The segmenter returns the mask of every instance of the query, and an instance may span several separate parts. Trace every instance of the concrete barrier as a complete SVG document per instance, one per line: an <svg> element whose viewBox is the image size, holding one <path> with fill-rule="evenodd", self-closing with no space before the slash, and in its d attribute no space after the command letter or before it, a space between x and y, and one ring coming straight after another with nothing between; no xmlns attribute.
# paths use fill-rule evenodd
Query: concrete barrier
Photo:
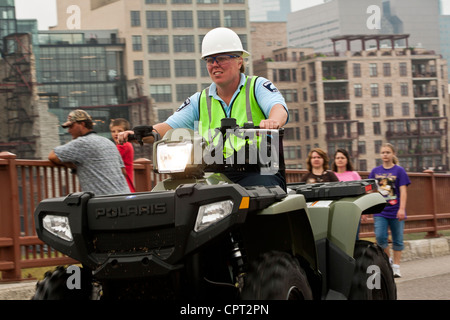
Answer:
<svg viewBox="0 0 450 320"><path fill-rule="evenodd" d="M420 259L432 258L450 254L450 237L442 237L440 238L426 239L407 241L405 241L405 248L402 254L402 262ZM36 283L36 281L22 281L24 282L12 283L0 283L0 300L29 300L34 294Z"/></svg>

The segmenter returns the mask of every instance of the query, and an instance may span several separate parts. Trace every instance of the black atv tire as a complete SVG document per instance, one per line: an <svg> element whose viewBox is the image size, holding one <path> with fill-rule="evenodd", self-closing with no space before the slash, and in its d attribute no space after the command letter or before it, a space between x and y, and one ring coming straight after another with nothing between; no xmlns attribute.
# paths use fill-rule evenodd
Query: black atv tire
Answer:
<svg viewBox="0 0 450 320"><path fill-rule="evenodd" d="M246 300L313 300L313 294L306 276L305 272L296 259L294 259L289 253L272 251L264 254L258 260L253 263L244 281L244 286L241 293L241 299Z"/></svg>
<svg viewBox="0 0 450 320"><path fill-rule="evenodd" d="M388 257L381 247L371 242L362 240L358 240L355 245L354 255L355 263L355 271L352 281L352 285L349 296L349 300L397 300L397 290L392 269L390 265ZM372 272L374 267L370 268L372 266L376 266L379 271L379 275Z"/></svg>
<svg viewBox="0 0 450 320"><path fill-rule="evenodd" d="M70 275L63 266L58 266L53 272L47 271L43 280L39 281L36 285L36 290L34 295L31 300L89 300L91 297L93 289L91 275L90 277L90 272L81 267L81 289L69 289L67 285L67 281Z"/></svg>

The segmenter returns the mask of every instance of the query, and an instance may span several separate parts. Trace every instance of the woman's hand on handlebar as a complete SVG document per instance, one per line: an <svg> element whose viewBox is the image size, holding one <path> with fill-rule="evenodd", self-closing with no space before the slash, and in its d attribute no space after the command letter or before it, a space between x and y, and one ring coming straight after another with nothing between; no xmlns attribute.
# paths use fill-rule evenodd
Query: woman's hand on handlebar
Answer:
<svg viewBox="0 0 450 320"><path fill-rule="evenodd" d="M264 119L266 120L261 120L259 127L262 129L278 129L280 126L279 122L277 120L269 119Z"/></svg>

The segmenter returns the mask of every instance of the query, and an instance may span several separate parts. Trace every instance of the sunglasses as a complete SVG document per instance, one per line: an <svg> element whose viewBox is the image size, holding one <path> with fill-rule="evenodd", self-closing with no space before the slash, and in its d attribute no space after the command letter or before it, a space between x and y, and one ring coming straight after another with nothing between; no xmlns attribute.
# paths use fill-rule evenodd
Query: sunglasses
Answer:
<svg viewBox="0 0 450 320"><path fill-rule="evenodd" d="M212 57L208 57L204 58L204 60L208 66L212 65L216 62L217 62L219 66L225 65L227 64L234 58L241 57L237 55L217 55L219 56Z"/></svg>

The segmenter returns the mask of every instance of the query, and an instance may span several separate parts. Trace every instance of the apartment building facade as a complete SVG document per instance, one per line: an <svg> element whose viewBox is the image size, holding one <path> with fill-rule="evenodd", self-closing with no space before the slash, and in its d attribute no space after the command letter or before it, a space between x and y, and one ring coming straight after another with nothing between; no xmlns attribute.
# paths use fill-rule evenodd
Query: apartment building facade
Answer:
<svg viewBox="0 0 450 320"><path fill-rule="evenodd" d="M268 77L273 80L278 89L287 96L291 119L285 134L285 155L287 168L306 168L305 160L309 151L315 147L321 147L332 156L337 148L344 148L350 151L357 169L364 171L381 164L380 147L388 141L396 146L400 164L408 170L420 172L425 169L432 169L436 171L447 171L449 162L448 155L448 113L447 62L432 51L421 49L381 48L321 54L316 52L311 48L285 48L274 51L275 62L260 62L254 66L255 74Z"/></svg>
<svg viewBox="0 0 450 320"><path fill-rule="evenodd" d="M250 37L250 27L247 0L90 0L58 0L57 5L58 24L53 30L66 30L73 27L84 29L117 29L116 37L125 39L126 45L124 56L124 74L128 79L137 78L142 80L143 94L151 97L152 103L155 113L155 121L163 121L175 111L190 95L210 85L210 79L205 65L201 58L201 43L204 36L208 31L216 27L229 27L239 35L245 49L251 52L249 41ZM77 18L79 18L79 25L73 23ZM250 63L246 71L251 73Z"/></svg>

